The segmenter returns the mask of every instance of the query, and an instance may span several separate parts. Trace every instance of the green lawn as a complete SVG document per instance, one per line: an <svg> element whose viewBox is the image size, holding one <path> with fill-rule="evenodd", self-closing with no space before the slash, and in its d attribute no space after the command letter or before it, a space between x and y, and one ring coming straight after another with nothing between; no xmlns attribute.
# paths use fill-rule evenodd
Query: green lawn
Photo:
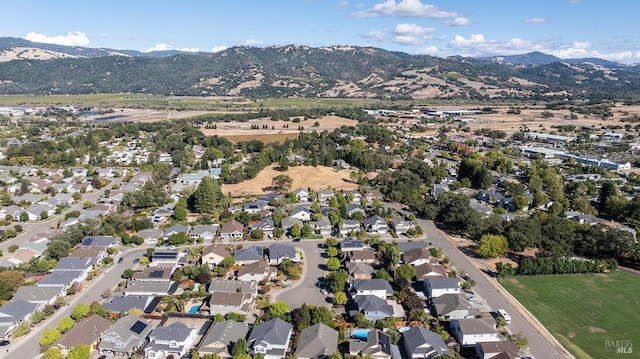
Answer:
<svg viewBox="0 0 640 359"><path fill-rule="evenodd" d="M577 358L640 358L640 277L624 273L579 275L521 276L501 280L502 285L517 298L533 315L537 317L558 340ZM615 349L606 348L609 340L631 340L636 346L631 354L616 354Z"/></svg>

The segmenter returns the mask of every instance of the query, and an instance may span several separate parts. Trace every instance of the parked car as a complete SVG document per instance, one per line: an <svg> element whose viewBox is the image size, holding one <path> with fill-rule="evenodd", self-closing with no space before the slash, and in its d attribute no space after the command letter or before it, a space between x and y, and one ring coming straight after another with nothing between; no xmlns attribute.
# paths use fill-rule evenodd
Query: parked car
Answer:
<svg viewBox="0 0 640 359"><path fill-rule="evenodd" d="M122 257L119 258L117 263L120 264L123 262L124 258Z"/></svg>
<svg viewBox="0 0 640 359"><path fill-rule="evenodd" d="M322 288L324 289L320 289L320 292L324 295L328 295L329 293L326 289Z"/></svg>

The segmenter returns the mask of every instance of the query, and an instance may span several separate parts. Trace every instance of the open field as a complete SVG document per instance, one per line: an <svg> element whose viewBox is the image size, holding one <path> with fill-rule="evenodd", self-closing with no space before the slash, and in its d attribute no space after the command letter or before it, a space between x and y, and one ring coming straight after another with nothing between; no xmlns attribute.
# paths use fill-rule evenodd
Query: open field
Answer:
<svg viewBox="0 0 640 359"><path fill-rule="evenodd" d="M320 132L324 130L332 131L342 126L353 126L357 125L357 121L337 116L325 116L318 119L312 119L302 120L297 123L290 121L272 121L268 119L259 119L242 122L220 122L216 123L217 129L200 129L206 136L217 135L225 137L230 136L243 136L251 140L253 136L284 134L293 134L297 136L300 126L304 127L304 132L316 131ZM251 129L251 125L257 125L259 129ZM313 126L317 122L319 126ZM289 128L283 128L286 124ZM266 126L266 128L261 127Z"/></svg>
<svg viewBox="0 0 640 359"><path fill-rule="evenodd" d="M630 341L634 344L640 343L640 325L638 314L640 303L640 278L626 273L607 274L535 276L520 276L501 280L502 285L518 299L576 358L610 358L637 357L638 347L634 348L633 354L624 355L616 354L616 349L611 347L611 341Z"/></svg>
<svg viewBox="0 0 640 359"><path fill-rule="evenodd" d="M293 181L291 189L293 190L300 187L305 188L310 188L314 190L320 190L329 188L349 190L355 189L359 186L349 180L350 170L337 170L333 168L324 166L313 167L311 166L300 166L290 167L287 171L281 172L276 170L277 165L273 165L263 170L253 179L230 185L226 184L221 187L224 194L230 193L234 197L241 197L253 195L260 195L264 193L263 189L271 186L273 177L282 174L289 175Z"/></svg>

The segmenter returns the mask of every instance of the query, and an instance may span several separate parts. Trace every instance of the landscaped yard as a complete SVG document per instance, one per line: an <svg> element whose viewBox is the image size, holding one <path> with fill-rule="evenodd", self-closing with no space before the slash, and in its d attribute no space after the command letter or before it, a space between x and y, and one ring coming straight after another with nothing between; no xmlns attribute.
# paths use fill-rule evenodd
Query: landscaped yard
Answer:
<svg viewBox="0 0 640 359"><path fill-rule="evenodd" d="M640 277L624 273L609 274L529 276L520 276L501 280L503 286L510 292L535 316L539 319L560 342L577 358L627 358L638 357L640 350ZM614 340L626 340L637 346L633 352L626 355L616 353L616 349L611 347ZM629 347L629 343L617 343L623 345Z"/></svg>

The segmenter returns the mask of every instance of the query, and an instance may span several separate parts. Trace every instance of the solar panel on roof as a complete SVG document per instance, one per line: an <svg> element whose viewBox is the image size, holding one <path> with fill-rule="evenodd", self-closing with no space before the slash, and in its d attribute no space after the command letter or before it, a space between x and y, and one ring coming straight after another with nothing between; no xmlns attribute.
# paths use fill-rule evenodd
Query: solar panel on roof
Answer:
<svg viewBox="0 0 640 359"><path fill-rule="evenodd" d="M137 334L140 334L147 326L147 324L143 322L139 321L136 321L130 329L131 329L131 331Z"/></svg>
<svg viewBox="0 0 640 359"><path fill-rule="evenodd" d="M164 272L161 270L155 270L151 272L150 271L149 277L152 278L160 278L162 277Z"/></svg>
<svg viewBox="0 0 640 359"><path fill-rule="evenodd" d="M90 246L92 243L94 239L90 237L89 237L85 239L83 244L86 245Z"/></svg>

